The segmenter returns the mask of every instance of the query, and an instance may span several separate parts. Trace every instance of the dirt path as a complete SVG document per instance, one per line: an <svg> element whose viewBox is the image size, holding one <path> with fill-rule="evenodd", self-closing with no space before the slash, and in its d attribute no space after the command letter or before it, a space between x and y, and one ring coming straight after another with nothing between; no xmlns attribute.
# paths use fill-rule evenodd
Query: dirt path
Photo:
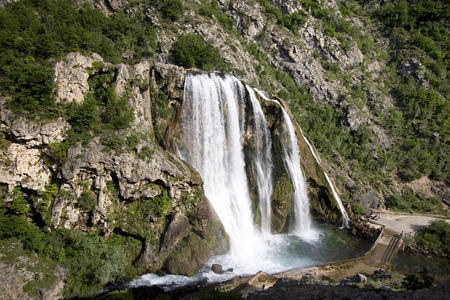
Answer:
<svg viewBox="0 0 450 300"><path fill-rule="evenodd" d="M429 223L437 218L434 216L417 214L399 213L387 211L379 211L380 218L375 222L382 225L383 225L387 228L397 233L402 233L400 232L409 233L414 232L428 225ZM446 219L446 222L450 223L450 220Z"/></svg>

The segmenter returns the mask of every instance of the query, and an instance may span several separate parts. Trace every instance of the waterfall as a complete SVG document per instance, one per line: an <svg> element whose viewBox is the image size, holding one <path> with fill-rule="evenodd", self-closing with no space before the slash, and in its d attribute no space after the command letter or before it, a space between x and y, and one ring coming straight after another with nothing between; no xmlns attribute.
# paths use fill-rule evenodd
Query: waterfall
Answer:
<svg viewBox="0 0 450 300"><path fill-rule="evenodd" d="M195 75L189 74L185 81L183 109L181 124L182 142L180 146L180 155L200 173L204 181L204 191L218 215L230 239L230 253L212 257L193 278L176 275L168 275L160 277L155 274L146 274L132 282L131 286L150 285L159 285L171 288L203 281L214 282L227 280L236 276L249 275L261 271L271 274L302 267L315 265L320 261L330 261L329 254L344 253L347 248L336 248L333 243L330 252L322 251L324 237L337 234L334 230L319 234L312 226L310 217L306 186L300 163L300 154L294 127L287 113L279 102L268 98L261 92L248 86L244 86L235 77L213 73L205 73ZM291 223L288 234L271 234L271 219L275 214L271 202L274 197L276 179L280 172L289 177L288 181L293 187L293 195L290 203L294 203L293 213L288 211ZM266 110L275 108L270 130L258 96L267 101L263 103ZM212 272L210 266L214 263L220 263L225 270L230 269L234 270L220 275ZM260 224L255 224L254 210L260 210ZM276 130L277 137L276 144L272 139L275 135ZM252 201L257 201L258 205L257 209Z"/></svg>
<svg viewBox="0 0 450 300"><path fill-rule="evenodd" d="M307 194L307 184L301 168L300 159L300 152L294 127L291 120L282 105L278 101L270 100L263 92L259 91L257 92L267 101L271 101L277 103L280 107L282 111L284 124L288 133L288 145L283 144L284 152L284 161L291 175L291 179L295 189L294 198L295 218L294 227L292 231L293 233L306 239L316 239L317 233L312 229L311 225L312 221L309 212L309 200Z"/></svg>
<svg viewBox="0 0 450 300"><path fill-rule="evenodd" d="M271 214L271 198L273 190L272 167L272 143L271 136L265 116L261 107L261 105L256 96L253 88L246 86L252 104L253 112L255 144L256 152L252 161L253 168L256 174L259 205L261 216L261 228L264 233L270 233L271 229L271 224L270 220Z"/></svg>
<svg viewBox="0 0 450 300"><path fill-rule="evenodd" d="M246 88L235 77L213 73L205 73L197 75L188 75L185 82L185 100L183 104L183 117L181 122L183 141L180 147L181 157L195 168L201 175L204 180L205 193L221 220L230 238L230 253L226 263L232 261L231 267L239 274L248 274L263 270L270 273L292 267L293 262L297 265L304 265L306 257L290 254L293 240L285 235L271 235L271 225L272 167L272 144L270 131L260 104L253 89L247 86L250 101L246 101ZM281 121L285 124L285 132L289 132L288 144L284 146L284 160L295 189L294 203L295 211L292 217L295 221L290 233L308 242L318 239L318 235L312 230L305 181L301 172L299 150L291 121L286 114ZM246 169L244 146L245 138L250 138L245 143L252 143L252 156L246 162L251 165L256 181L257 199L261 216L261 227L254 224L255 217L252 210L252 201ZM252 127L254 131L251 138L245 136L247 127ZM245 123L250 110L253 114L249 118L249 124ZM293 243L303 243L298 238Z"/></svg>
<svg viewBox="0 0 450 300"><path fill-rule="evenodd" d="M349 226L349 222L350 220L341 200L334 187L334 186L329 177L323 168L312 146L309 141L305 136L301 128L300 129L300 130L304 139L309 147L317 163L322 167L323 171L328 183L330 186L333 194L337 202L342 215L343 222L341 228L348 228Z"/></svg>
<svg viewBox="0 0 450 300"><path fill-rule="evenodd" d="M245 90L240 82L229 76L222 76L212 73L186 77L185 90L184 117L182 121L183 143L181 150L182 158L191 164L201 175L204 180L205 194L211 202L230 237L231 252L242 255L246 250L239 241L250 241L255 236L249 191L245 169L242 138L243 134L243 102Z"/></svg>

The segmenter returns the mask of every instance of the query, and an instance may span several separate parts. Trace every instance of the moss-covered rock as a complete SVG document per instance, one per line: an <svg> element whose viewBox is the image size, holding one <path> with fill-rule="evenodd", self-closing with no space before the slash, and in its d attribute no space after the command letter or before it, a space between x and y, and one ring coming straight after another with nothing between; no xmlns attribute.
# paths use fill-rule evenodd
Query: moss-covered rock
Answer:
<svg viewBox="0 0 450 300"><path fill-rule="evenodd" d="M187 236L172 249L169 256L164 265L164 271L168 273L177 274L181 274L189 276L193 276L200 266L206 262L211 255L224 254L228 249L228 239L222 225L219 220L215 212L210 205L207 199L203 197L203 201L200 203L198 213L191 221L195 230L190 231Z"/></svg>
<svg viewBox="0 0 450 300"><path fill-rule="evenodd" d="M312 215L317 219L319 219L337 224L342 222L340 210L331 188L325 176L325 171L322 166L318 163L306 141L297 123L293 122L297 137L301 159L302 170L308 184L308 195L310 202L310 207ZM283 106L291 119L294 120L292 113L283 100L277 99Z"/></svg>

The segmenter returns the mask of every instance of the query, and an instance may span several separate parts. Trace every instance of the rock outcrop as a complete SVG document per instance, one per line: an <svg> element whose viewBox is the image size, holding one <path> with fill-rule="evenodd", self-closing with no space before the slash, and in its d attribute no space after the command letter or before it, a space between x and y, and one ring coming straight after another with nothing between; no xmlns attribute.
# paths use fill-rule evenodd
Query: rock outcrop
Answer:
<svg viewBox="0 0 450 300"><path fill-rule="evenodd" d="M55 69L55 73L57 88L57 93L56 100L62 102L75 102L80 103L84 100L84 96L89 90L89 86L88 81L89 75L86 68L92 68L92 64L95 62L103 62L103 58L97 54L93 53L90 57L84 56L77 52L71 52L64 59L56 64Z"/></svg>
<svg viewBox="0 0 450 300"><path fill-rule="evenodd" d="M57 92L57 101L65 103L72 102L82 103L86 94L90 92L88 78L100 68L114 71L114 86L118 97L127 97L129 107L134 109L134 121L130 128L118 133L118 140L133 134L140 137L130 149L122 149L120 153L105 146L103 135L95 137L86 145L78 144L69 148L62 165L57 166L53 152L48 147L63 142L71 125L61 117L51 121L31 119L12 113L5 104L6 100L2 97L0 102L2 127L2 143L0 167L0 182L9 195L17 186L26 196L34 195L40 204L48 187L58 181L57 195L49 208L53 226L77 230L101 232L107 237L113 234L129 236L141 242L142 249L129 249L136 255L135 262L143 266L143 270L154 272L164 267L167 272L191 275L212 255L224 252L227 247L227 237L216 214L203 194L202 180L197 172L175 155L163 149L153 141L152 103L157 95L156 89L164 89L176 107L183 97L184 69L162 64L152 65L148 60L133 65L104 63L99 55L84 56L79 53L70 53L55 65ZM165 130L173 135L172 122L166 121ZM158 79L157 86L150 86L151 74ZM188 250L189 257L179 254ZM166 133L166 140L171 140L171 135ZM13 201L8 195L5 201Z"/></svg>

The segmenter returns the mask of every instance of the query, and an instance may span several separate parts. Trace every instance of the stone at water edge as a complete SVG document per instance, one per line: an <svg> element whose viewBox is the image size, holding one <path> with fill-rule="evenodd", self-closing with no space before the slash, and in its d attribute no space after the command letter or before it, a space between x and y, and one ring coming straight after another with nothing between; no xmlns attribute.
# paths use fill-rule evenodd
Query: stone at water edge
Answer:
<svg viewBox="0 0 450 300"><path fill-rule="evenodd" d="M218 274L222 274L224 273L223 270L222 266L219 264L214 264L211 266L211 270L215 273Z"/></svg>

